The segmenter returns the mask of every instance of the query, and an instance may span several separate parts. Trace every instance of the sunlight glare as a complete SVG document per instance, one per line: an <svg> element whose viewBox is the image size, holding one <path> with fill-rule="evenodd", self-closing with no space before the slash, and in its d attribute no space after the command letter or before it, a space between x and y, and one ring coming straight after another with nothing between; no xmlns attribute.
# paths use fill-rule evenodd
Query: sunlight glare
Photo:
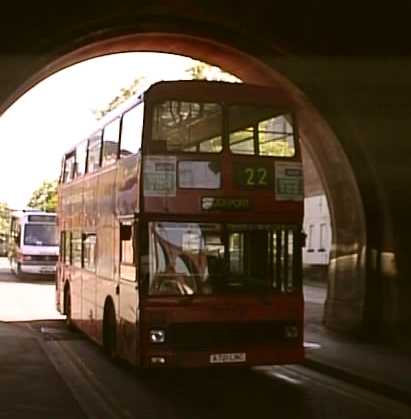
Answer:
<svg viewBox="0 0 411 419"><path fill-rule="evenodd" d="M120 93L120 89L129 86L135 78L145 76L147 82L152 83L159 80L190 79L187 70L197 62L190 58L169 54L133 52L108 55L88 60L59 71L36 85L12 105L0 118L0 137L2 141L2 153L0 153L0 175L3 180L0 187L0 202L7 202L11 208L22 208L26 206L32 192L45 180L57 180L63 153L87 135L96 121L93 111L105 106Z"/></svg>

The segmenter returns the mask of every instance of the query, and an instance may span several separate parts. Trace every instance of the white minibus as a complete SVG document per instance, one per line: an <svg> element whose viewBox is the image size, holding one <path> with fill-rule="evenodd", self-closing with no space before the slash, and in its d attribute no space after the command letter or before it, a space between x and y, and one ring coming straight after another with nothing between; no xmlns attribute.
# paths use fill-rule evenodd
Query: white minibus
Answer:
<svg viewBox="0 0 411 419"><path fill-rule="evenodd" d="M56 271L56 264L58 259L59 249L57 226L57 218L55 213L50 213L33 210L24 210L12 213L11 220L8 255L12 272L19 276L25 274L50 275L54 275Z"/></svg>

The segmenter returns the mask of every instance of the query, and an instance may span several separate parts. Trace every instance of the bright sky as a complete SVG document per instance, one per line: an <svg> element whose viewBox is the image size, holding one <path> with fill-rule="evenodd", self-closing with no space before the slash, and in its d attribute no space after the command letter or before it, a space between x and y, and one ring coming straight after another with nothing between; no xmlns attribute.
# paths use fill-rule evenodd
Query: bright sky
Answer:
<svg viewBox="0 0 411 419"><path fill-rule="evenodd" d="M0 165L0 202L7 202L11 208L19 209L25 207L33 191L45 180L57 179L59 175L61 156L84 137L96 121L92 111L105 106L137 77L145 76L152 81L190 78L186 72L194 63L190 58L166 54L142 53L121 53L97 58L72 66L57 73L38 84L11 106L0 118L0 138L1 142Z"/></svg>

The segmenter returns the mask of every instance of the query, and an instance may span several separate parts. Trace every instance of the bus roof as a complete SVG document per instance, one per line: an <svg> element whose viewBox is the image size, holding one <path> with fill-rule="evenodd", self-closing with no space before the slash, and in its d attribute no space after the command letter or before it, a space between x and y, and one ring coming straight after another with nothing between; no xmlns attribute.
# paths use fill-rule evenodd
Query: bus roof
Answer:
<svg viewBox="0 0 411 419"><path fill-rule="evenodd" d="M156 101L162 99L191 100L196 100L227 103L251 103L281 104L286 105L291 103L291 97L283 90L275 87L249 84L243 83L235 83L218 81L196 80L180 80L178 81L163 81L153 84L145 93L143 98L147 101Z"/></svg>
<svg viewBox="0 0 411 419"><path fill-rule="evenodd" d="M22 209L24 210L19 210L13 211L11 215L12 217L21 219L25 217L32 216L32 215L39 216L45 216L56 217L57 215L56 213L52 212L47 212L36 209Z"/></svg>

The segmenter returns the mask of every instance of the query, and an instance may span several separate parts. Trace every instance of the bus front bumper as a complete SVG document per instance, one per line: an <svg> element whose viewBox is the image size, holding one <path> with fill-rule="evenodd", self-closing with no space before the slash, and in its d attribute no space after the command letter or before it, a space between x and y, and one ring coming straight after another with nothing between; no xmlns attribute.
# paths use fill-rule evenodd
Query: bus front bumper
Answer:
<svg viewBox="0 0 411 419"><path fill-rule="evenodd" d="M56 265L50 265L40 264L42 265L24 264L22 263L20 266L21 273L26 274L48 275L54 275L56 272Z"/></svg>
<svg viewBox="0 0 411 419"><path fill-rule="evenodd" d="M159 350L151 351L144 357L142 365L147 368L158 367L176 367L180 368L215 367L247 367L263 365L276 365L301 363L304 359L304 349L302 345L280 345L275 348L265 346L257 347L243 347L221 348L213 350L201 351L187 351L181 350L177 351L167 350Z"/></svg>

